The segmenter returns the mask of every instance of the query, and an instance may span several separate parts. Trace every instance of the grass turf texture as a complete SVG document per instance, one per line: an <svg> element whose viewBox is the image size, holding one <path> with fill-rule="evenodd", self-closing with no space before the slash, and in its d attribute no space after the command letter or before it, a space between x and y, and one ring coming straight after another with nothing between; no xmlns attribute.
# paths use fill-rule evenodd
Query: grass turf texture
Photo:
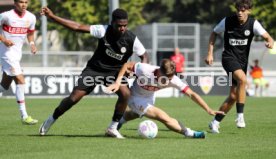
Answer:
<svg viewBox="0 0 276 159"><path fill-rule="evenodd" d="M171 159L175 158L202 159L218 159L216 158L231 159L276 159L276 118L275 114L276 104L276 98L247 98L245 110L245 118L247 126L245 129L237 129L235 123L235 106L231 111L224 119L221 125L220 134L207 134L206 139L189 139L170 131L160 123L156 122L159 127L159 132L157 138L153 139L143 139L137 135L137 131L138 123L147 118L135 120L124 125L120 132L128 139L122 140L104 137L104 132L111 119L116 98L85 98L69 111L64 114L52 127L47 136L42 137L38 135L38 130L40 125L53 111L59 103L61 99L27 99L28 108L28 113L39 120L39 124L32 126L22 125L19 118L19 114L15 100L2 98L0 101L0 158L6 159L13 158L27 159L32 158L46 159L67 158L77 158L81 159L90 158L95 158L99 159L108 158L133 159L131 158L152 159ZM212 118L208 114L186 97L182 98L171 98L157 99L156 105L162 108L170 115L181 121L187 126L193 129L208 131L208 124ZM213 109L218 109L218 107L224 99L224 97L207 97L203 97Z"/></svg>

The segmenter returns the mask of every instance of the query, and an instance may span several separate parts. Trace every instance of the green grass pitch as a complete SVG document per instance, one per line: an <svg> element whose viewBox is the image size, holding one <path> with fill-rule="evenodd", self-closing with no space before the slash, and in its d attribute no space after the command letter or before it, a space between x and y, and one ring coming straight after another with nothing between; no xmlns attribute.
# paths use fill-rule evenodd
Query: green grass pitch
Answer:
<svg viewBox="0 0 276 159"><path fill-rule="evenodd" d="M159 132L157 138L153 139L143 139L138 136L137 131L138 123L147 118L138 119L128 123L122 127L121 132L128 139L122 140L104 137L104 132L111 119L116 98L85 98L70 110L63 115L52 127L47 136L42 137L38 135L38 130L40 125L53 111L59 103L61 99L26 99L28 113L35 118L39 120L39 124L32 126L22 125L19 116L17 105L14 99L0 99L0 159L18 158L19 159L58 159L62 158L71 159L131 159L211 159L276 159L276 98L255 98L249 97L247 101L245 109L245 118L247 126L245 129L237 129L235 123L235 107L230 111L221 124L220 134L207 134L205 139L192 139L186 138L169 130L159 122L156 122L159 127ZM213 117L209 115L202 109L186 97L182 98L162 98L156 100L156 105L162 108L170 115L183 122L186 126L196 130L208 131L208 124ZM212 109L217 109L225 97L209 96L203 96Z"/></svg>

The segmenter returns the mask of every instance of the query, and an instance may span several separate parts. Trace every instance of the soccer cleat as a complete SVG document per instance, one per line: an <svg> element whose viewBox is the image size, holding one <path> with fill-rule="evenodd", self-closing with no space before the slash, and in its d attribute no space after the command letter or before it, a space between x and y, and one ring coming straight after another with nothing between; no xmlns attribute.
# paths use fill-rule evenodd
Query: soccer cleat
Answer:
<svg viewBox="0 0 276 159"><path fill-rule="evenodd" d="M186 137L193 138L205 138L205 133L204 132L191 130L190 128L186 128L186 130L184 134Z"/></svg>
<svg viewBox="0 0 276 159"><path fill-rule="evenodd" d="M209 127L212 133L220 133L219 130L220 127L219 124L214 123L214 121L212 121L211 123L210 121Z"/></svg>
<svg viewBox="0 0 276 159"><path fill-rule="evenodd" d="M107 128L106 133L105 131L105 136L112 137L120 139L124 139L124 138L117 129L115 129Z"/></svg>
<svg viewBox="0 0 276 159"><path fill-rule="evenodd" d="M205 133L201 131L194 131L193 139L194 138L203 138L204 140L205 136Z"/></svg>
<svg viewBox="0 0 276 159"><path fill-rule="evenodd" d="M44 123L40 126L39 133L39 134L43 136L44 135L46 135L50 128L54 123L55 121L51 115L45 122L44 120Z"/></svg>
<svg viewBox="0 0 276 159"><path fill-rule="evenodd" d="M245 128L246 125L243 117L237 117L236 121L235 119L237 127L240 128Z"/></svg>
<svg viewBox="0 0 276 159"><path fill-rule="evenodd" d="M37 123L39 121L35 119L34 119L30 116L26 117L28 118L22 119L22 123L26 125L33 125Z"/></svg>

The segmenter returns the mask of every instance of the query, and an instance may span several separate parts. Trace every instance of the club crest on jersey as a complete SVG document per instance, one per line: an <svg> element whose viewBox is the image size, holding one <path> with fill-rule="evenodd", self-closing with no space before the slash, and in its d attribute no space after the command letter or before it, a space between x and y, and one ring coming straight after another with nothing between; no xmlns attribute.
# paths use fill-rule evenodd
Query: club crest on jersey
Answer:
<svg viewBox="0 0 276 159"><path fill-rule="evenodd" d="M121 53L125 53L126 51L126 47L123 47L120 49Z"/></svg>
<svg viewBox="0 0 276 159"><path fill-rule="evenodd" d="M199 76L199 85L204 94L208 94L212 89L214 81L214 77L208 76Z"/></svg>
<svg viewBox="0 0 276 159"><path fill-rule="evenodd" d="M244 34L245 36L249 36L250 34L250 30L245 30Z"/></svg>

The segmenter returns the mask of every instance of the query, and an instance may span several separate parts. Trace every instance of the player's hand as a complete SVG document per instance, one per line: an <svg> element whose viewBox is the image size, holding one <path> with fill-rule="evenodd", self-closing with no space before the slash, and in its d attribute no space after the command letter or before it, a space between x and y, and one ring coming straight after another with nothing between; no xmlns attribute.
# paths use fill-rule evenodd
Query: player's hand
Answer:
<svg viewBox="0 0 276 159"><path fill-rule="evenodd" d="M212 65L213 63L213 56L211 55L207 55L207 57L205 59L205 63L209 65Z"/></svg>
<svg viewBox="0 0 276 159"><path fill-rule="evenodd" d="M8 47L10 47L14 45L14 44L11 40L5 39L7 40L2 40L3 43Z"/></svg>
<svg viewBox="0 0 276 159"><path fill-rule="evenodd" d="M31 52L32 54L36 54L37 53L37 49L35 45L36 44L32 44L30 45L31 49Z"/></svg>
<svg viewBox="0 0 276 159"><path fill-rule="evenodd" d="M112 84L106 88L107 91L115 93L116 92L119 90L120 85L116 83L115 83L113 84Z"/></svg>
<svg viewBox="0 0 276 159"><path fill-rule="evenodd" d="M47 16L48 17L52 17L54 15L52 11L47 7L42 7L40 14L43 15Z"/></svg>
<svg viewBox="0 0 276 159"><path fill-rule="evenodd" d="M211 109L207 111L208 113L209 114L215 116L213 115L219 114L224 115L226 114L222 111L215 111Z"/></svg>
<svg viewBox="0 0 276 159"><path fill-rule="evenodd" d="M266 42L265 45L267 48L272 49L274 44L270 42Z"/></svg>

